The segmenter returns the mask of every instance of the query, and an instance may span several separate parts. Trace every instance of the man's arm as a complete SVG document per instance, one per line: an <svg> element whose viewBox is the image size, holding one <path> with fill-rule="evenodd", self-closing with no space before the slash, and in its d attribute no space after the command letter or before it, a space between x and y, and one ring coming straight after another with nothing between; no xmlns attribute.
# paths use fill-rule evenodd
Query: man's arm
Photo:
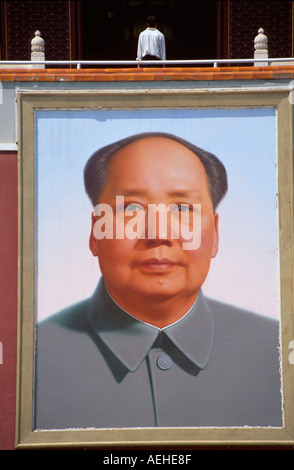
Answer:
<svg viewBox="0 0 294 470"><path fill-rule="evenodd" d="M166 50L165 39L164 35L162 35L161 42L161 58L162 60L166 60Z"/></svg>
<svg viewBox="0 0 294 470"><path fill-rule="evenodd" d="M140 33L138 40L137 51L137 60L141 60L142 58L142 39L141 39L142 37Z"/></svg>

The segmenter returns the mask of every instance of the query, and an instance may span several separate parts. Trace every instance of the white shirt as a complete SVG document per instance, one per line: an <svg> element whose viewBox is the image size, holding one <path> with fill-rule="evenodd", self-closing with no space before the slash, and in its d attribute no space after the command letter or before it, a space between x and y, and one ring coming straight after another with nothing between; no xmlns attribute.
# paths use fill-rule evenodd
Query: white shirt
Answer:
<svg viewBox="0 0 294 470"><path fill-rule="evenodd" d="M148 55L152 55L157 57L162 60L166 60L166 55L165 38L163 34L155 28L150 28L149 26L146 30L140 33L138 41L137 56L137 60L141 60L144 56Z"/></svg>

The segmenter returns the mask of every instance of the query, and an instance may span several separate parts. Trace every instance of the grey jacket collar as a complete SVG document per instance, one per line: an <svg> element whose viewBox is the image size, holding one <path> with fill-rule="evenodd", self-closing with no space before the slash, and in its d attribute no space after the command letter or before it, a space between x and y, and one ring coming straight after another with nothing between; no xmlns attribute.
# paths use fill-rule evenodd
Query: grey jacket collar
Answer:
<svg viewBox="0 0 294 470"><path fill-rule="evenodd" d="M214 333L214 320L213 315L201 291L195 303L183 318L175 323L161 330L134 318L116 304L107 292L103 279L101 279L89 305L88 318L91 329L103 342L129 371L134 372L144 360L160 334L167 336L172 343L174 348L178 349L180 353L199 368L202 369L206 367L213 347Z"/></svg>

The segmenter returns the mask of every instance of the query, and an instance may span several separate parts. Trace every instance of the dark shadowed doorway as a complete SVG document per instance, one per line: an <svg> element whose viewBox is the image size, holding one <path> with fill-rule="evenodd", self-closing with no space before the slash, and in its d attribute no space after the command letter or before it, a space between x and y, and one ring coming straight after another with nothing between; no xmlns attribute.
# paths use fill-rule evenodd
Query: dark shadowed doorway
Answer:
<svg viewBox="0 0 294 470"><path fill-rule="evenodd" d="M165 34L166 39L167 59L212 59L216 57L217 51L217 1L209 0L204 1L186 0L153 0L87 1L83 0L80 4L80 58L84 60L136 60L138 34L146 27L146 17L154 14L158 19L158 29Z"/></svg>

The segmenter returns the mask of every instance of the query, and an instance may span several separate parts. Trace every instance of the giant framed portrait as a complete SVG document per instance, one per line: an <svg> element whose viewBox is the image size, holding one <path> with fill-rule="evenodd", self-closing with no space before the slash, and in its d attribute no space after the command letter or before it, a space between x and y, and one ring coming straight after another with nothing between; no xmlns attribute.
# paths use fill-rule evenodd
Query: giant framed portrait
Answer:
<svg viewBox="0 0 294 470"><path fill-rule="evenodd" d="M293 383L294 379L293 224L293 109L287 89L270 90L150 90L78 92L19 92L18 97L19 143L19 290L18 373L16 447L23 448L176 445L294 445Z"/></svg>

